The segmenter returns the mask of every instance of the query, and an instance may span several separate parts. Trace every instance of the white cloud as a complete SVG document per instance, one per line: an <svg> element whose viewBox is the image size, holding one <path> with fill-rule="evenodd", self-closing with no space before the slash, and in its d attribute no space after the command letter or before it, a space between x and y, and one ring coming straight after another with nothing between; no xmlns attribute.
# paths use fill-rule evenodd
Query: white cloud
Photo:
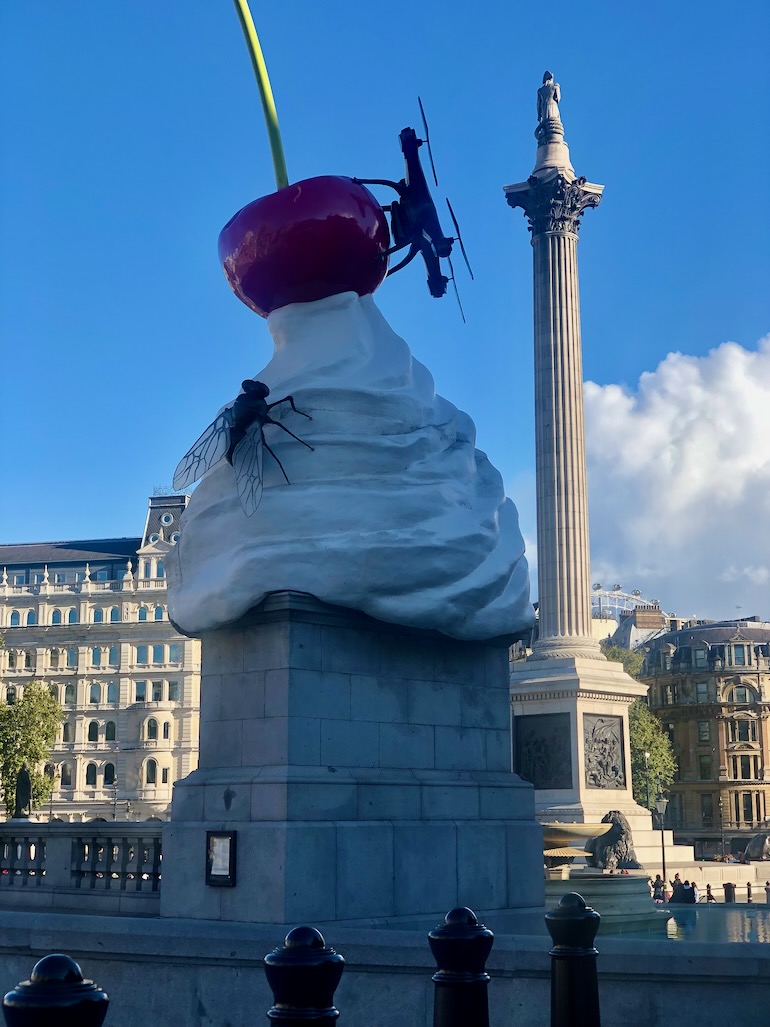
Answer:
<svg viewBox="0 0 770 1027"><path fill-rule="evenodd" d="M770 339L768 335L751 351L728 341L701 358L671 352L654 371L644 373L633 392L620 386L585 382L585 402L593 581L622 582L625 589L639 588L646 597L658 597L664 608L685 616L730 617L756 614L770 619L770 429Z"/></svg>

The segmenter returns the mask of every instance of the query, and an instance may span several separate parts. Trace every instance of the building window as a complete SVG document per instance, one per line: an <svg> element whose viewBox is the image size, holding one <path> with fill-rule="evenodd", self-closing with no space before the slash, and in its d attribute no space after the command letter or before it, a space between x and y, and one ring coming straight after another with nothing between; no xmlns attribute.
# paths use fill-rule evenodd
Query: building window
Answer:
<svg viewBox="0 0 770 1027"><path fill-rule="evenodd" d="M116 645L112 645L114 646L109 647L108 654L108 662L109 666L114 667L119 666L119 647Z"/></svg>
<svg viewBox="0 0 770 1027"><path fill-rule="evenodd" d="M737 666L745 666L746 662L746 646L737 644L732 647L733 653L733 664Z"/></svg>
<svg viewBox="0 0 770 1027"><path fill-rule="evenodd" d="M73 725L69 722L65 721L63 725L63 743L69 743L74 741L74 734Z"/></svg>
<svg viewBox="0 0 770 1027"><path fill-rule="evenodd" d="M32 626L36 625L37 621L36 612L33 610L28 610L26 618L26 626Z"/></svg>
<svg viewBox="0 0 770 1027"><path fill-rule="evenodd" d="M163 621L163 606L156 606L154 612L154 621Z"/></svg>
<svg viewBox="0 0 770 1027"><path fill-rule="evenodd" d="M173 523L173 515L165 511L160 517L160 521L165 527Z"/></svg>
<svg viewBox="0 0 770 1027"><path fill-rule="evenodd" d="M94 721L90 721L88 725L88 729L87 738L89 742L98 742L98 722Z"/></svg>
<svg viewBox="0 0 770 1027"><path fill-rule="evenodd" d="M16 702L17 694L15 686L7 686L6 691L5 700L7 705L12 705Z"/></svg>
<svg viewBox="0 0 770 1027"><path fill-rule="evenodd" d="M136 663L140 665L146 665L148 662L148 649L147 645L138 645L136 648Z"/></svg>
<svg viewBox="0 0 770 1027"><path fill-rule="evenodd" d="M169 768L162 768L162 784L169 784Z"/></svg>
<svg viewBox="0 0 770 1027"><path fill-rule="evenodd" d="M745 686L737 686L731 690L731 701L737 704L745 704L754 700L751 694L749 689Z"/></svg>
<svg viewBox="0 0 770 1027"><path fill-rule="evenodd" d="M706 721L700 721L698 724L698 741L701 743L706 743L710 741L710 722Z"/></svg>
<svg viewBox="0 0 770 1027"><path fill-rule="evenodd" d="M33 656L33 652L27 651L24 655L24 668L29 670L34 668L33 667L34 660Z"/></svg>
<svg viewBox="0 0 770 1027"><path fill-rule="evenodd" d="M742 719L728 722L729 738L730 742L755 742L757 739L757 721Z"/></svg>
<svg viewBox="0 0 770 1027"><path fill-rule="evenodd" d="M71 705L75 703L76 699L76 688L74 684L67 684L65 687L65 692L64 701L66 705Z"/></svg>
<svg viewBox="0 0 770 1027"><path fill-rule="evenodd" d="M736 780L757 780L759 776L759 757L752 755L731 756L732 772L732 777Z"/></svg>
<svg viewBox="0 0 770 1027"><path fill-rule="evenodd" d="M97 624L103 622L103 610L100 608L95 608L93 611L93 623Z"/></svg>
<svg viewBox="0 0 770 1027"><path fill-rule="evenodd" d="M71 669L77 668L78 659L78 655L76 647L70 647L67 651L67 667Z"/></svg>
<svg viewBox="0 0 770 1027"><path fill-rule="evenodd" d="M164 564L162 560L158 558L156 566L156 578L165 578L165 573Z"/></svg>
<svg viewBox="0 0 770 1027"><path fill-rule="evenodd" d="M13 651L8 651L8 669L11 670L16 669L17 665L17 654Z"/></svg>
<svg viewBox="0 0 770 1027"><path fill-rule="evenodd" d="M163 740L170 740L170 726L171 728L170 722L164 722L163 727Z"/></svg>
<svg viewBox="0 0 770 1027"><path fill-rule="evenodd" d="M91 667L97 667L101 666L101 661L102 653L100 647L93 647L91 651Z"/></svg>
<svg viewBox="0 0 770 1027"><path fill-rule="evenodd" d="M712 780L712 757L709 755L701 755L698 757L699 771L699 780Z"/></svg>
<svg viewBox="0 0 770 1027"><path fill-rule="evenodd" d="M172 702L179 702L179 681L169 681L168 686L168 700Z"/></svg>
<svg viewBox="0 0 770 1027"><path fill-rule="evenodd" d="M179 664L181 661L181 645L178 643L173 643L169 645L169 662L173 664Z"/></svg>
<svg viewBox="0 0 770 1027"><path fill-rule="evenodd" d="M105 741L111 742L116 740L116 725L114 721L107 721L105 728Z"/></svg>
<svg viewBox="0 0 770 1027"><path fill-rule="evenodd" d="M89 692L89 704L99 704L101 701L101 685L98 683L94 683L90 685Z"/></svg>
<svg viewBox="0 0 770 1027"><path fill-rule="evenodd" d="M135 702L142 702L146 701L146 688L147 682L142 680L135 683Z"/></svg>
<svg viewBox="0 0 770 1027"><path fill-rule="evenodd" d="M57 685L51 684L49 687L49 693L58 704L59 698L59 689Z"/></svg>
<svg viewBox="0 0 770 1027"><path fill-rule="evenodd" d="M703 649L694 649L694 665L696 669L703 669L707 667L707 652Z"/></svg>
<svg viewBox="0 0 770 1027"><path fill-rule="evenodd" d="M111 763L107 763L104 768L103 778L104 786L112 786L116 783L115 772L115 766Z"/></svg>
<svg viewBox="0 0 770 1027"><path fill-rule="evenodd" d="M60 651L55 649L50 651L49 658L49 663L50 669L54 670L59 668L60 656Z"/></svg>
<svg viewBox="0 0 770 1027"><path fill-rule="evenodd" d="M77 624L79 619L77 610L73 608L68 611L67 619L69 624Z"/></svg>
<svg viewBox="0 0 770 1027"><path fill-rule="evenodd" d="M146 768L146 773L145 780L147 785L155 785L157 782L157 764L155 760L151 759L147 761Z"/></svg>
<svg viewBox="0 0 770 1027"><path fill-rule="evenodd" d="M20 613L17 611L12 611L9 624L12 627L20 626Z"/></svg>
<svg viewBox="0 0 770 1027"><path fill-rule="evenodd" d="M696 689L696 703L708 703L708 682L698 682L695 687Z"/></svg>
<svg viewBox="0 0 770 1027"><path fill-rule="evenodd" d="M110 611L110 622L115 623L121 621L120 610L118 607L112 607Z"/></svg>
<svg viewBox="0 0 770 1027"><path fill-rule="evenodd" d="M96 785L97 768L95 763L88 763L86 771L86 787L95 787Z"/></svg>
<svg viewBox="0 0 770 1027"><path fill-rule="evenodd" d="M51 623L55 626L57 625L61 625L62 621L62 614L60 609L54 609L52 613Z"/></svg>
<svg viewBox="0 0 770 1027"><path fill-rule="evenodd" d="M164 652L165 647L162 645L153 645L152 650L152 659L153 665L163 665L165 653Z"/></svg>
<svg viewBox="0 0 770 1027"><path fill-rule="evenodd" d="M147 723L147 732L146 736L148 740L157 740L158 736L158 722L152 717Z"/></svg>
<svg viewBox="0 0 770 1027"><path fill-rule="evenodd" d="M117 704L119 700L118 687L117 682L113 681L109 681L107 687L107 703L112 705Z"/></svg>
<svg viewBox="0 0 770 1027"><path fill-rule="evenodd" d="M138 620L141 622L147 621L148 611L146 607L140 607L138 614Z"/></svg>
<svg viewBox="0 0 770 1027"><path fill-rule="evenodd" d="M103 569L96 570L95 580L98 582L104 582L109 580L109 573L108 569Z"/></svg>
<svg viewBox="0 0 770 1027"><path fill-rule="evenodd" d="M146 579L151 578L151 560L142 560L142 577Z"/></svg>
<svg viewBox="0 0 770 1027"><path fill-rule="evenodd" d="M701 806L701 818L703 827L710 827L713 825L714 805L714 798L712 794L701 794L700 798Z"/></svg>
<svg viewBox="0 0 770 1027"><path fill-rule="evenodd" d="M73 782L72 775L72 768L70 764L66 763L61 766L61 787L72 787Z"/></svg>

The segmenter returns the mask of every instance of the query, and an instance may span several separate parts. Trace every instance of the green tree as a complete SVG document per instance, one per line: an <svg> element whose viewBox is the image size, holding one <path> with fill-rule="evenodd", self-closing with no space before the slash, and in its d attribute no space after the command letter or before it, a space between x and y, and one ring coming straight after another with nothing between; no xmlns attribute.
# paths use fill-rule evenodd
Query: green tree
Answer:
<svg viewBox="0 0 770 1027"><path fill-rule="evenodd" d="M625 670L631 677L638 679L641 673L644 657L644 653L640 650L631 650L611 643L606 639L600 643L603 652L608 660L622 663Z"/></svg>
<svg viewBox="0 0 770 1027"><path fill-rule="evenodd" d="M629 707L629 724L633 797L640 805L647 806L648 794L650 805L654 806L655 799L658 793L665 790L674 779L677 768L676 761L670 739L662 727L660 722L650 710L644 699L638 699Z"/></svg>
<svg viewBox="0 0 770 1027"><path fill-rule="evenodd" d="M23 764L27 764L31 780L31 808L40 807L50 795L54 783L44 772L45 761L50 758L51 750L63 714L59 705L46 687L40 682L25 684L22 697L11 704L0 702L0 778L7 815L12 816L14 811L17 775Z"/></svg>

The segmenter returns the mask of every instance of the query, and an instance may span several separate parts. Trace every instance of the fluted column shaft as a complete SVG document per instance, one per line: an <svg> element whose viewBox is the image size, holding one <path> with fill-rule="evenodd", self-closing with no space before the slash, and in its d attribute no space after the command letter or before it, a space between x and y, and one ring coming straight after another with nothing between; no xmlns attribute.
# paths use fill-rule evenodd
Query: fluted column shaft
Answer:
<svg viewBox="0 0 770 1027"><path fill-rule="evenodd" d="M534 263L534 330L539 624L539 640L562 638L591 638L590 570L582 379L582 360L577 261L577 235L566 230L535 234L532 239Z"/></svg>

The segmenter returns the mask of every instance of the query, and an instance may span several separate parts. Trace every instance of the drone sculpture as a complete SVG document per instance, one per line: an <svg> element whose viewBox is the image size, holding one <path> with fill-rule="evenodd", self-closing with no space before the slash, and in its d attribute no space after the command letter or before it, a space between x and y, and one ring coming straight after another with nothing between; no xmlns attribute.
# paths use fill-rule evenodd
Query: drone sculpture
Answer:
<svg viewBox="0 0 770 1027"><path fill-rule="evenodd" d="M471 279L473 275L454 212L448 199L446 201L456 234L453 238L443 233L436 208L421 164L419 150L423 143L427 146L434 182L438 184L430 143L429 133L422 102L418 99L426 138L420 139L413 128L405 127L398 136L405 163L405 177L398 182L382 179L354 179L362 185L379 185L391 188L398 194L398 198L382 208L390 214L390 227L393 244L383 256L383 260L408 247L407 255L386 273L391 275L405 267L419 254L425 263L428 287L432 296L439 298L446 294L448 281L452 279L460 309L462 313L451 257L454 242L458 242ZM441 262L444 258L448 261L449 275L443 274Z"/></svg>

